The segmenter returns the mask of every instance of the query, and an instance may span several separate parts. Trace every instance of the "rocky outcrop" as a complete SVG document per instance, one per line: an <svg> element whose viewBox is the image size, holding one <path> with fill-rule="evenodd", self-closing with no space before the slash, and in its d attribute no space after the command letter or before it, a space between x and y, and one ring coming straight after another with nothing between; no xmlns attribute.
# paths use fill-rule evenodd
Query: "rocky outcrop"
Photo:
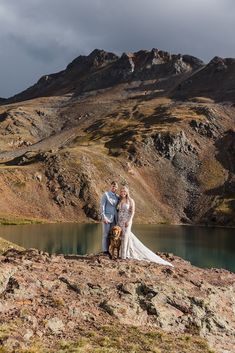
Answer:
<svg viewBox="0 0 235 353"><path fill-rule="evenodd" d="M215 139L218 135L219 132L218 131L217 127L209 123L199 122L195 120L191 120L190 125L194 130L203 136L205 136L209 138L213 138Z"/></svg>
<svg viewBox="0 0 235 353"><path fill-rule="evenodd" d="M68 153L61 156L51 153L44 153L41 157L46 166L47 186L51 193L54 201L61 207L71 204L74 207L78 206L82 208L87 217L94 220L100 220L99 203L99 195L95 186L96 184L91 175L91 168L89 168L89 159L88 162L84 156L83 158L84 166L79 170L77 171L77 175L71 174L64 163L63 160L70 157Z"/></svg>
<svg viewBox="0 0 235 353"><path fill-rule="evenodd" d="M85 73L86 72L90 69L95 70L98 68L102 67L115 61L119 58L116 54L104 51L104 50L95 49L95 50L91 52L88 56L82 55L84 56L80 56L74 60L67 66L66 70L71 71L81 72Z"/></svg>
<svg viewBox="0 0 235 353"><path fill-rule="evenodd" d="M196 149L188 139L183 131L181 131L175 134L167 132L162 133L158 133L154 138L154 141L155 147L158 153L162 156L168 159L172 160L174 157L178 152L187 154L192 153L196 154Z"/></svg>
<svg viewBox="0 0 235 353"><path fill-rule="evenodd" d="M83 331L89 332L104 327L115 326L117 330L122 326L122 336L129 331L128 327L136 326L139 331L144 330L146 336L157 332L162 335L161 345L164 341L163 335L172 334L174 339L167 341L166 350L170 347L176 352L188 351L191 346L174 345L179 337L192 343L195 337L201 345L193 347L196 352L210 352L198 337L206 339L216 352L224 351L232 353L234 346L235 323L233 310L234 304L235 275L225 270L213 269L209 270L196 268L179 258L168 254L159 254L175 265L174 269L151 263L123 260L113 261L101 255L87 256L55 256L32 249L21 251L12 249L4 253L0 258L1 326L1 345L9 352L25 350L30 348L35 341L40 342L40 346L45 350L52 349L53 353L64 342L78 342L83 336ZM161 347L155 339L155 350ZM186 335L187 339L180 335Z"/></svg>

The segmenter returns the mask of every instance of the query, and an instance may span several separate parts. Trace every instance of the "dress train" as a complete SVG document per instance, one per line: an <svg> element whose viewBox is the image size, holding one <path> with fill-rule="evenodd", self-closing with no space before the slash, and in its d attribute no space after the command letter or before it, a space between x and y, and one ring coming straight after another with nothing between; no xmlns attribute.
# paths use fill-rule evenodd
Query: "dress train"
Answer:
<svg viewBox="0 0 235 353"><path fill-rule="evenodd" d="M120 204L119 208L118 217L118 224L122 229L121 257L124 259L134 259L144 261L154 262L158 264L174 267L171 263L163 259L148 248L133 234L131 230L132 224L132 220L134 213L134 202L132 199L131 202L127 203Z"/></svg>

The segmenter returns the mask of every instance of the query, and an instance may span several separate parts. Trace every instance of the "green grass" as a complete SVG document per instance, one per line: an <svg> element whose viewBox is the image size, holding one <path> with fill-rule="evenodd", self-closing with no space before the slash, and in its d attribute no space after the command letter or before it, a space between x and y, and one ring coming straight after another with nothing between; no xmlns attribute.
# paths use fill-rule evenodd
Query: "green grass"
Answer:
<svg viewBox="0 0 235 353"><path fill-rule="evenodd" d="M20 250L24 250L24 248L19 246L18 245L4 239L0 237L0 254L1 254L8 250L9 249L16 248L14 249ZM0 332L0 339L1 337L1 330Z"/></svg>
<svg viewBox="0 0 235 353"><path fill-rule="evenodd" d="M83 337L76 342L68 343L70 342L62 342L58 353L127 353L125 352L134 353L140 353L144 352L155 353L187 353L191 351L198 353L212 353L207 344L202 338L188 335L177 335L165 333L161 331L153 330L150 332L146 332L140 328L129 326L123 326L114 324L113 326L109 325L100 327L98 330L84 330L82 334Z"/></svg>
<svg viewBox="0 0 235 353"><path fill-rule="evenodd" d="M214 353L208 346L205 340L197 336L193 336L184 334L180 334L166 333L159 330L151 330L151 332L146 332L140 328L113 323L113 325L99 326L92 328L80 327L78 328L79 336L72 341L63 339L59 341L54 340L54 348L46 348L43 344L38 341L32 342L31 347L24 349L18 349L17 353L127 353L141 353L145 352L152 353L186 353L190 352L199 353ZM4 346L0 349L0 353L13 353L4 349Z"/></svg>
<svg viewBox="0 0 235 353"><path fill-rule="evenodd" d="M219 212L229 215L234 215L235 217L235 210L234 206L235 202L235 198L234 195L231 195L231 197L228 196L224 197L224 198L220 205L215 208L216 211Z"/></svg>
<svg viewBox="0 0 235 353"><path fill-rule="evenodd" d="M44 220L29 218L25 218L6 216L0 216L0 225L16 225L33 224L41 224L46 222Z"/></svg>

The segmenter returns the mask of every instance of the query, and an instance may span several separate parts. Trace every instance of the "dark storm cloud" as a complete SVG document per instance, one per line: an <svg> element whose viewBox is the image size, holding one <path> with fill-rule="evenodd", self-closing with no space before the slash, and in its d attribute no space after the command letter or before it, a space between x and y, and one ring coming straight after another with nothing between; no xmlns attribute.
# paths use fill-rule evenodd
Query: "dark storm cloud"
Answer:
<svg viewBox="0 0 235 353"><path fill-rule="evenodd" d="M54 72L63 68L73 59L80 54L87 54L96 47L101 48L119 53L155 47L177 53L188 53L199 57L207 61L216 55L223 56L235 56L234 36L235 10L235 2L230 0L118 0L0 0L0 39L1 43L0 64L0 96L7 96L15 93L33 83L43 74Z"/></svg>

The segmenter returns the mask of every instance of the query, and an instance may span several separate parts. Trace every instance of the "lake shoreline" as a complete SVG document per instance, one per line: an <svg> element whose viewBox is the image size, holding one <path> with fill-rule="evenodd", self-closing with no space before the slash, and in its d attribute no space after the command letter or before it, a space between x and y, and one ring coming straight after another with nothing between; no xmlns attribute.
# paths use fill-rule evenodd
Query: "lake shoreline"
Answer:
<svg viewBox="0 0 235 353"><path fill-rule="evenodd" d="M43 220L35 219L30 222L30 220L26 218L26 219L25 223L18 223L13 221L9 219L10 220L5 222L7 223L3 223L2 224L0 220L0 226L17 225L25 225L32 224L36 225L51 224L82 224L80 225L102 224L102 222L94 221L93 220L89 222L84 221L80 222L68 221L62 220L64 221L55 221ZM134 222L133 225L148 225L169 226L181 226L194 227L215 228L235 229L235 226L214 225L210 224L196 224L198 223L193 224L183 223L164 223L138 222Z"/></svg>

